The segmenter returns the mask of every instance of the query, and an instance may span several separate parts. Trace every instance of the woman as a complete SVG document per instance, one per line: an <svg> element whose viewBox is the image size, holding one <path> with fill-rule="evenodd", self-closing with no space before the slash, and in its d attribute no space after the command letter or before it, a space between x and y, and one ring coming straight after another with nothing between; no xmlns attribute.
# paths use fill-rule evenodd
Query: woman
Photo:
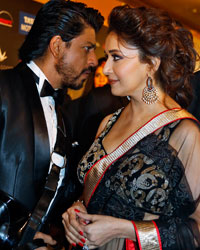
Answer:
<svg viewBox="0 0 200 250"><path fill-rule="evenodd" d="M103 73L103 69L105 64L106 58L103 57L99 59L98 62L98 66L95 71L94 78L94 86L95 88L102 87L108 83L108 79L106 75Z"/></svg>
<svg viewBox="0 0 200 250"><path fill-rule="evenodd" d="M107 76L103 73L103 69L106 61L106 57L102 57L98 59L98 64L94 71L91 73L86 83L85 88L83 94L83 96L86 96L91 91L95 89L96 88L102 87L106 85L108 85L108 80Z"/></svg>
<svg viewBox="0 0 200 250"><path fill-rule="evenodd" d="M84 246L84 249L110 249L114 250L129 249L151 249L178 250L195 249L200 246L200 236L199 232L200 222L200 182L199 178L200 172L200 137L199 126L195 118L185 110L191 98L191 88L188 80L193 73L197 56L193 46L191 33L160 10L142 7L138 8L132 8L128 6L121 6L113 9L109 18L109 33L106 40L105 49L108 58L103 70L109 79L113 95L130 97L130 103L124 108L105 118L99 128L96 139L78 166L78 175L80 182L84 184L83 201L76 201L63 216L63 221L66 231L66 237L73 246Z"/></svg>

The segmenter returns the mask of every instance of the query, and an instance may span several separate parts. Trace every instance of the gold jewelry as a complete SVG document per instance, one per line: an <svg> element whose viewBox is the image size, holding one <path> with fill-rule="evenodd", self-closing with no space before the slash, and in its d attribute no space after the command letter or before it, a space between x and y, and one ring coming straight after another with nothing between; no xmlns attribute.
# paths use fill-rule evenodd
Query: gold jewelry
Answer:
<svg viewBox="0 0 200 250"><path fill-rule="evenodd" d="M153 84L153 82L152 78L148 76L147 81L147 86L144 88L143 93L142 100L147 104L153 104L157 102L158 98L157 91L154 87Z"/></svg>
<svg viewBox="0 0 200 250"><path fill-rule="evenodd" d="M132 221L137 236L137 240L142 249L156 250L160 250L161 248L161 244L160 237L159 233L156 228L157 227L154 221Z"/></svg>

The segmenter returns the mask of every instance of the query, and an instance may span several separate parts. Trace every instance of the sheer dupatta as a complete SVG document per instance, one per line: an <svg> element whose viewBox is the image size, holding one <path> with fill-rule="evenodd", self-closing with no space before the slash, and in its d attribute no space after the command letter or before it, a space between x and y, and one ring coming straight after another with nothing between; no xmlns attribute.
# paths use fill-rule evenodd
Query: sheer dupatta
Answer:
<svg viewBox="0 0 200 250"><path fill-rule="evenodd" d="M153 249L178 250L192 250L200 248L200 171L200 137L199 126L191 121L189 120L182 120L174 131L169 140L169 145L175 149L177 153L177 156L182 163L184 170L184 174L179 182L178 187L174 185L174 189L177 189L177 195L183 196L184 204L177 204L177 216L173 217L161 217L154 221L146 221L133 222L137 237L140 250ZM157 241L160 243L153 247L155 243L155 238L153 237L152 230L157 234ZM152 229L148 232L148 227L153 222ZM190 196L192 197L193 201L190 201ZM152 247L150 246L150 242L152 242ZM186 186L188 190L184 190ZM127 250L131 250L131 248L127 248ZM186 193L189 192L189 195Z"/></svg>
<svg viewBox="0 0 200 250"><path fill-rule="evenodd" d="M155 222L157 225L160 233L161 239L162 244L164 249L184 250L191 250L196 249L200 247L200 203L199 205L200 197L200 137L199 126L189 120L183 120L177 127L173 133L170 138L169 143L177 152L177 156L182 163L184 170L184 174L179 182L179 188L177 192L183 189L183 198L187 199L185 190L185 186L190 193L193 198L193 202L186 204L177 204L183 207L183 209L177 208L179 215L175 218L168 218L168 220L156 220ZM172 232L170 240L168 231L171 230Z"/></svg>

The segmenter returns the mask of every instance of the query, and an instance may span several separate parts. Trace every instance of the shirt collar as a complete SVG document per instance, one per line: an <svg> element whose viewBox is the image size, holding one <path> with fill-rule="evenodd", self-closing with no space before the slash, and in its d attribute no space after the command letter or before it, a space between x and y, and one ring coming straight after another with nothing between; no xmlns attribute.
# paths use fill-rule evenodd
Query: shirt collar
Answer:
<svg viewBox="0 0 200 250"><path fill-rule="evenodd" d="M40 68L32 61L29 62L31 63L27 63L27 65L34 73L39 79L39 83L37 84L37 88L40 95L40 93L42 88L45 80L49 81L48 80L47 78L44 74Z"/></svg>

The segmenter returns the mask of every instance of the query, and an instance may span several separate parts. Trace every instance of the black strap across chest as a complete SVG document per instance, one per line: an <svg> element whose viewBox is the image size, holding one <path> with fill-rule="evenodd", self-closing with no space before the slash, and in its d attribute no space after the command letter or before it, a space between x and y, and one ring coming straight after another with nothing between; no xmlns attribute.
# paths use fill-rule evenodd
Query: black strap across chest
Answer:
<svg viewBox="0 0 200 250"><path fill-rule="evenodd" d="M42 226L45 222L47 218L46 217L49 205L54 197L55 193L57 189L59 178L61 168L65 168L65 160L63 166L59 166L54 162L52 165L51 170L47 178L44 189L43 193L35 208L26 225L22 234L22 237L18 245L21 246L33 240L33 238L36 232L40 230ZM66 135L65 126L62 118L61 109L58 101L59 97L58 91L55 91L47 81L45 80L40 96L42 97L47 96L53 96L55 103L55 108L57 116L57 135L56 142L54 148L53 153L60 155L65 159L66 149Z"/></svg>

